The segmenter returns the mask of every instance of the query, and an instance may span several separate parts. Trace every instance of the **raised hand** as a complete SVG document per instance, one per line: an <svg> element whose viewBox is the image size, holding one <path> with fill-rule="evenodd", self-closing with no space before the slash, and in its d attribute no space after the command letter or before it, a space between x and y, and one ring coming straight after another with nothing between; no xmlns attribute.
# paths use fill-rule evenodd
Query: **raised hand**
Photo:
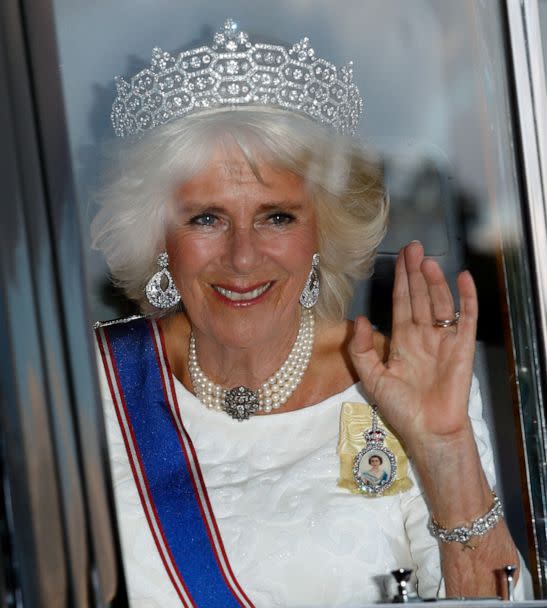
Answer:
<svg viewBox="0 0 547 608"><path fill-rule="evenodd" d="M459 324L444 328L435 326L435 321L453 319L455 315L454 302L441 268L434 260L425 259L422 245L415 241L404 248L397 259L393 295L393 322L389 358L383 363L373 345L373 327L365 317L356 319L354 336L350 344L349 351L369 401L377 405L384 420L398 433L411 451L437 439L446 441L471 432L467 411L474 356L478 308L476 291L471 275L467 272L460 273L457 282L461 309Z"/></svg>
<svg viewBox="0 0 547 608"><path fill-rule="evenodd" d="M369 321L363 317L358 318L349 351L370 402L377 404L382 417L401 437L421 482L425 499L433 518L448 528L465 525L487 512L492 503L491 492L482 467L467 411L474 355L478 307L475 287L469 272L460 273L457 281L460 303L460 318L458 324L447 327L436 327L435 320L453 320L455 313L453 299L441 269L434 261L425 259L422 246L418 243L412 243L402 250L397 261L393 300L393 326L389 357L384 364L373 345L373 329ZM464 551L459 543L440 544L442 570L448 595L493 595L496 589L495 571L507 563L518 563L519 557L505 524L502 520L485 536L478 540L474 551Z"/></svg>

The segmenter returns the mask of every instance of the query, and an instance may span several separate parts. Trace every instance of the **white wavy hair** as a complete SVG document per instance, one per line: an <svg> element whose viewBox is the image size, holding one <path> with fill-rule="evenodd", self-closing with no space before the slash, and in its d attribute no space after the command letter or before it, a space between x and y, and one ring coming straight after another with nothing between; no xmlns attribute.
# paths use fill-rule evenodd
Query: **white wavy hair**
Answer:
<svg viewBox="0 0 547 608"><path fill-rule="evenodd" d="M122 141L111 160L109 174L97 198L101 207L91 225L93 247L103 252L110 269L113 281L131 299L137 302L142 312L156 317L166 313L149 305L144 292L145 285L157 270L157 255L163 250L167 204L175 188L205 167L216 144L227 138L239 146L255 174L260 179L259 164L265 160L306 179L316 210L320 260L321 291L315 310L320 317L332 320L343 320L352 295L354 282L371 274L376 250L386 230L388 207L380 169L351 138L337 135L303 115L269 107L211 110L180 119L153 130L139 141Z"/></svg>

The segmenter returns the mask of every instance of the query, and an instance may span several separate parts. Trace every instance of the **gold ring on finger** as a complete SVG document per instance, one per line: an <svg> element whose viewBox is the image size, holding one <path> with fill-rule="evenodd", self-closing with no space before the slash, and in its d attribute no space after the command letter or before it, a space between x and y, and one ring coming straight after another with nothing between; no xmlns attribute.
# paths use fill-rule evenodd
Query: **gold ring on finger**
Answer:
<svg viewBox="0 0 547 608"><path fill-rule="evenodd" d="M451 327L457 325L460 319L460 312L455 312L453 319L435 319L434 324L433 322L434 327L441 328L446 328Z"/></svg>

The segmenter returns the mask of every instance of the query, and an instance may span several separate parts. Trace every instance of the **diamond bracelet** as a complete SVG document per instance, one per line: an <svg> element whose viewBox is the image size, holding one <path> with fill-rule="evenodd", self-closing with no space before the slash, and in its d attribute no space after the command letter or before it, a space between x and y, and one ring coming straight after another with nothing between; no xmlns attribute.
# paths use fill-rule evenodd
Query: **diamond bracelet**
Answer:
<svg viewBox="0 0 547 608"><path fill-rule="evenodd" d="M475 548L468 542L474 537L479 536L483 536L489 532L504 516L502 505L496 493L492 491L494 500L493 504L487 513L471 522L471 525L467 527L463 526L447 529L442 527L432 518L428 526L429 530L433 537L443 543L458 542L470 548Z"/></svg>

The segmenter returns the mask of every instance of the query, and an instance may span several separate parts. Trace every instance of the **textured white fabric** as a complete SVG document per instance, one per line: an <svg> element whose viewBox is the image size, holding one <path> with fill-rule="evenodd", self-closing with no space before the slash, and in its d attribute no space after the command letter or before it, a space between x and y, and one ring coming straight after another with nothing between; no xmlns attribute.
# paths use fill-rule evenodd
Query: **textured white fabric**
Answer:
<svg viewBox="0 0 547 608"><path fill-rule="evenodd" d="M390 497L368 498L337 487L339 464L336 448L338 439L340 408L343 401L364 401L357 384L319 404L298 411L259 417L240 423L218 412L208 410L175 379L176 392L184 423L195 446L211 502L233 571L248 596L257 608L353 607L389 598L394 592L389 572L396 567L412 567L415 572L414 582L422 598L444 593L440 569L438 545L426 529L429 515L413 474L414 488L404 493ZM140 503L104 374L100 364L106 425L126 578L132 608L168 608L181 605L161 562ZM490 484L495 485L494 469L488 431L482 419L480 393L474 379L470 402L470 413L483 465ZM517 597L524 598L522 576L516 589Z"/></svg>

